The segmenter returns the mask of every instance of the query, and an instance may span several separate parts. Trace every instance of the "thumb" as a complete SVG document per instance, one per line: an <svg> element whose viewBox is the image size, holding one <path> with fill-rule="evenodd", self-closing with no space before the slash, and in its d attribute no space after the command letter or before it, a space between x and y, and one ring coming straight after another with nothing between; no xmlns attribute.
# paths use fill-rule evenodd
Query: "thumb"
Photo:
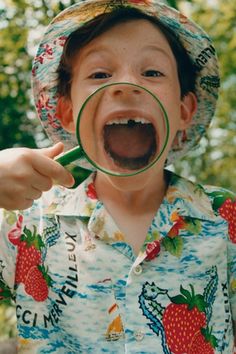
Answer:
<svg viewBox="0 0 236 354"><path fill-rule="evenodd" d="M54 145L54 146L42 149L41 148L41 153L42 151L43 155L53 159L54 158L58 155L62 153L64 150L64 144L61 142L59 142Z"/></svg>

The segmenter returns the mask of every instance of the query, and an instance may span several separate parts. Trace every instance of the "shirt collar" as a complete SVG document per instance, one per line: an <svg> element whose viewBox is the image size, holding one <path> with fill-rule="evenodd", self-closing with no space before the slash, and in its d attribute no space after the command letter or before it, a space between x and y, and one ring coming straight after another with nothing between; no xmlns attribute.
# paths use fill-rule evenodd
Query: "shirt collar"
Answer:
<svg viewBox="0 0 236 354"><path fill-rule="evenodd" d="M51 191L44 193L43 196L44 214L49 214L67 216L77 216L83 218L90 218L95 207L98 202L94 185L94 174L92 174L80 185L74 189L68 189L64 187L58 186L54 187Z"/></svg>
<svg viewBox="0 0 236 354"><path fill-rule="evenodd" d="M89 220L95 211L96 213L102 204L97 198L94 186L94 178L95 174L93 173L80 185L76 188L70 190L63 187L56 187L50 192L45 193L43 198L45 201L44 206L44 214L48 214L68 216L76 216L80 218ZM167 204L170 206L172 210L177 209L179 214L183 216L187 216L203 220L213 221L216 217L212 208L211 201L205 191L203 186L194 183L169 171L165 171L168 182L168 186L166 195L161 206L162 207Z"/></svg>
<svg viewBox="0 0 236 354"><path fill-rule="evenodd" d="M184 216L190 217L202 220L214 221L216 217L213 209L211 201L208 195L207 195L203 186L199 184L194 183L169 171L166 171L169 178L169 183L166 195L164 200L173 206L177 207L179 215Z"/></svg>

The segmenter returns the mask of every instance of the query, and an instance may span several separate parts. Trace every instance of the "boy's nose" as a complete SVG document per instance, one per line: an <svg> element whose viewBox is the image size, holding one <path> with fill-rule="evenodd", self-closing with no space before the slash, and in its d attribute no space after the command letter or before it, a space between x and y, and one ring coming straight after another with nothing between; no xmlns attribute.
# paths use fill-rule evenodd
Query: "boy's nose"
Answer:
<svg viewBox="0 0 236 354"><path fill-rule="evenodd" d="M116 83L111 86L109 92L110 90L110 94L117 96L122 96L135 94L136 95L140 95L142 91L142 88L134 84L127 82L123 82L121 83Z"/></svg>

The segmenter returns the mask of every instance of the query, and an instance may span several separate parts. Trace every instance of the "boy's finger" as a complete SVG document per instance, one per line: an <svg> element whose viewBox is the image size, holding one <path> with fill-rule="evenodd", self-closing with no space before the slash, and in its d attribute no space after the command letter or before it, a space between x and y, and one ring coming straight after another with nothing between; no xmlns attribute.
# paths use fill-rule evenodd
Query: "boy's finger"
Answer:
<svg viewBox="0 0 236 354"><path fill-rule="evenodd" d="M40 198L42 194L42 191L34 188L32 187L28 192L27 190L27 195L25 195L25 199L30 200L36 200Z"/></svg>
<svg viewBox="0 0 236 354"><path fill-rule="evenodd" d="M51 178L41 174L37 171L34 171L34 175L32 178L31 187L41 191L47 191L51 189L53 185L53 182Z"/></svg>
<svg viewBox="0 0 236 354"><path fill-rule="evenodd" d="M63 152L64 148L64 144L60 142L58 143L53 146L39 150L38 151L43 154L43 155L51 158L55 158L55 157Z"/></svg>
<svg viewBox="0 0 236 354"><path fill-rule="evenodd" d="M44 155L40 153L36 156L38 157L34 159L33 163L33 167L38 173L42 175L50 178L58 184L62 185L66 187L71 187L73 186L75 181L74 180L73 176L63 167L58 163L51 158Z"/></svg>

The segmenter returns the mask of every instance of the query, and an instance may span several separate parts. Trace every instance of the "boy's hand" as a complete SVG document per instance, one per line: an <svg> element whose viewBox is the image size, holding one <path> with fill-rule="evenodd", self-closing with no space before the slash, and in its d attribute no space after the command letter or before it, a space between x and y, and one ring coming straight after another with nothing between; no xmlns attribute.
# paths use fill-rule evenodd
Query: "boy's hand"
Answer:
<svg viewBox="0 0 236 354"><path fill-rule="evenodd" d="M53 184L59 184L68 187L72 187L74 183L74 178L68 171L53 159L62 152L64 147L62 143L58 143L52 147L43 149L13 148L0 151L0 207L10 210L19 209L25 209L30 207L33 203L33 201L41 197L43 191L47 191L52 188Z"/></svg>

